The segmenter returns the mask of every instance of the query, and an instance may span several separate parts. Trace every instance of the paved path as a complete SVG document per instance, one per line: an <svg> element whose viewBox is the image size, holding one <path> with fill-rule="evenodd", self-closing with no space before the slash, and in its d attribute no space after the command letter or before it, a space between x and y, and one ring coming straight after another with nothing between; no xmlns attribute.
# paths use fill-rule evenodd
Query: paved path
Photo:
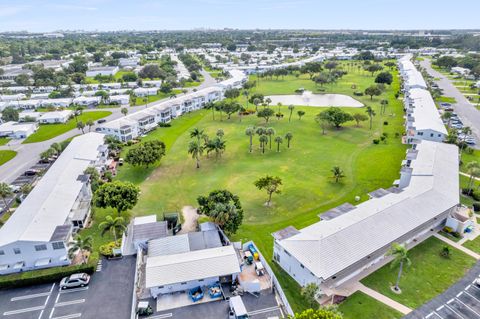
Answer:
<svg viewBox="0 0 480 319"><path fill-rule="evenodd" d="M52 143L60 142L82 133L76 128L63 134L46 141L35 143L23 144L18 140L12 140L6 145L0 146L0 150L12 150L17 152L17 155L11 160L0 166L0 182L11 183L20 175L34 164L38 162L40 153L48 149ZM205 80L196 88L190 88L189 91L197 90L212 86L218 82L207 72L203 70L201 72ZM92 109L86 110L83 112L96 111L109 111L113 113L105 118L108 122L122 117L121 108L112 108L110 109ZM128 107L129 113L127 114L131 114L159 104L170 99L166 98L161 100L150 103L148 105L134 106ZM96 123L90 130L95 132L95 128L99 126Z"/></svg>
<svg viewBox="0 0 480 319"><path fill-rule="evenodd" d="M465 125L471 127L474 134L478 143L480 140L480 113L453 84L451 80L446 77L446 76L435 70L431 66L431 62L429 59L425 59L422 61L420 61L420 65L426 70L428 74L435 78L437 78L440 80L435 81L439 88L443 90L443 95L446 96L455 98L456 102L453 104L453 108L460 118ZM480 145L477 145L478 148Z"/></svg>
<svg viewBox="0 0 480 319"><path fill-rule="evenodd" d="M439 234L435 234L434 236L439 239L448 244L460 250L469 255L477 260L479 260L480 259L480 255L466 248L458 243L455 242Z"/></svg>
<svg viewBox="0 0 480 319"><path fill-rule="evenodd" d="M413 310L396 301L364 285L360 283L358 283L358 290L379 301L404 314L408 314L409 313Z"/></svg>
<svg viewBox="0 0 480 319"><path fill-rule="evenodd" d="M180 232L179 230L179 234L184 234L189 232L193 232L197 230L197 221L199 217L195 208L191 206L184 206L182 209L182 213L184 221L182 225L182 228Z"/></svg>

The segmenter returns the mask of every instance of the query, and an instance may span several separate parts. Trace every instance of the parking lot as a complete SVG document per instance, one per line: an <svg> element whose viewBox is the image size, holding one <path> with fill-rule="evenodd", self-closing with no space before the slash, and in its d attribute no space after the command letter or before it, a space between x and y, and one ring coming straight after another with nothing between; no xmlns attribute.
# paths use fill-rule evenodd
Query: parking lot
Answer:
<svg viewBox="0 0 480 319"><path fill-rule="evenodd" d="M466 287L463 291L459 293L453 298L426 316L424 318L431 319L461 319L463 318L468 319L472 319L476 318L480 319L480 289L476 285L472 283Z"/></svg>
<svg viewBox="0 0 480 319"><path fill-rule="evenodd" d="M0 294L0 318L11 319L62 319L85 318L106 318L125 319L130 318L135 259L130 256L119 260L103 260L101 270L92 275L90 286L65 290L59 289L59 282L16 289L2 290Z"/></svg>

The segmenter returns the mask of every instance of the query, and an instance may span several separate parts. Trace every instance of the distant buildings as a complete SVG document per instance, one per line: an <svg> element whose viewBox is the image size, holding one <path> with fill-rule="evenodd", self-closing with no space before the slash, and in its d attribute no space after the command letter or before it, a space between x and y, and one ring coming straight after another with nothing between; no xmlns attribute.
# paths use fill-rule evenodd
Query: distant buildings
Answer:
<svg viewBox="0 0 480 319"><path fill-rule="evenodd" d="M105 76L112 76L116 74L119 70L119 68L115 66L101 66L97 67L93 67L89 68L86 72L86 76L89 77L94 77L98 75Z"/></svg>
<svg viewBox="0 0 480 319"><path fill-rule="evenodd" d="M12 121L10 121L0 124L0 137L7 137L15 139L21 139L26 138L35 132L38 128L38 123L19 123Z"/></svg>
<svg viewBox="0 0 480 319"><path fill-rule="evenodd" d="M104 143L104 135L97 133L88 133L73 139L69 145L41 179L0 230L0 274L5 274L58 266L69 265L70 261L67 244L72 238L73 233L79 228L83 228L90 213L90 204L92 195L90 187L89 176L84 174L87 167L94 167L101 169L106 163L107 149Z"/></svg>

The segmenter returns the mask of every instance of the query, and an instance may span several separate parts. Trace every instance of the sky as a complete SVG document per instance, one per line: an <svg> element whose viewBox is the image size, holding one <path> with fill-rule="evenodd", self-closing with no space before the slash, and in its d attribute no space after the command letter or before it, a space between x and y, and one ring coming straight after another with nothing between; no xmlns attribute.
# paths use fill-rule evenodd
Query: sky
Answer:
<svg viewBox="0 0 480 319"><path fill-rule="evenodd" d="M480 29L480 20L478 16L480 9L480 1L474 0L249 0L74 0L0 0L0 31L14 31L49 32L59 30L113 31L120 30L185 30L197 28L280 29L353 29L376 30L435 29Z"/></svg>

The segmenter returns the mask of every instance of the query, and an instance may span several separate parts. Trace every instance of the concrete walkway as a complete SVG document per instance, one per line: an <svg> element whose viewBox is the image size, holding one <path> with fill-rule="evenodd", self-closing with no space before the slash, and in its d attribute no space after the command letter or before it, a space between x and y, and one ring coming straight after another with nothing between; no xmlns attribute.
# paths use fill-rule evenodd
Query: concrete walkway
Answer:
<svg viewBox="0 0 480 319"><path fill-rule="evenodd" d="M378 301L379 301L400 312L405 315L413 311L413 310L394 300L360 283L358 283L358 291L360 291L364 293Z"/></svg>
<svg viewBox="0 0 480 319"><path fill-rule="evenodd" d="M469 255L477 260L479 260L480 259L480 255L466 248L458 243L455 242L439 234L435 234L434 236L439 239L448 244L460 250Z"/></svg>
<svg viewBox="0 0 480 319"><path fill-rule="evenodd" d="M197 230L197 221L199 217L195 208L191 206L184 206L182 209L182 213L184 221L182 225L182 229L179 232L179 234L185 234L191 232L193 232Z"/></svg>

